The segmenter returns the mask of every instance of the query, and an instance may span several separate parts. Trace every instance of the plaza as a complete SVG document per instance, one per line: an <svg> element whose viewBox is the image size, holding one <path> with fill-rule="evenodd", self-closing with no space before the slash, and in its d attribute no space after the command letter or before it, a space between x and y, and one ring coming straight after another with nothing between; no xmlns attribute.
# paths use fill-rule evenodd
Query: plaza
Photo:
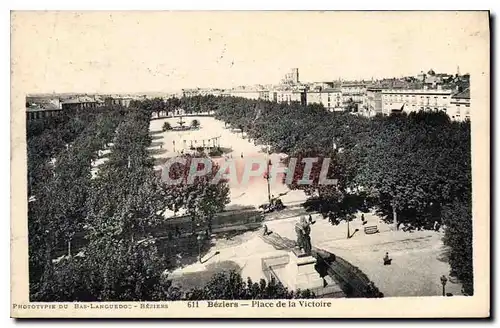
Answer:
<svg viewBox="0 0 500 328"><path fill-rule="evenodd" d="M217 142L220 147L226 150L224 155L220 157L214 157L213 161L220 165L227 160L233 160L238 170L244 167L245 159L252 158L266 160L278 161L283 154L272 154L268 156L262 146L258 146L243 138L241 132L224 126L224 123L212 117L200 116L191 116L184 119L188 125L194 118L200 122L200 127L196 129L181 131L172 130L162 131L163 123L168 122L173 127L177 126L179 121L178 117L151 120L150 129L153 139L150 151L155 160L155 169L159 170L167 159L178 156L182 153L192 152L189 147L203 147L203 143L207 147L213 145L214 138L218 138ZM231 205L244 206L258 206L268 201L267 188L267 180L259 176L250 178L248 183L240 183L240 181L229 181ZM277 178L270 186L271 195L285 194L279 198L286 204L303 202L307 198L302 191L291 190Z"/></svg>
<svg viewBox="0 0 500 328"><path fill-rule="evenodd" d="M352 238L346 239L347 224L343 222L335 226L316 214L312 214L316 222L312 227L311 236L313 246L330 252L341 257L365 273L386 297L397 296L440 296L442 288L439 278L443 275L448 275L450 270L446 257L447 250L442 242L443 233L432 231L417 231L413 232L395 231L373 213L366 213L365 217L369 225L377 225L380 233L365 235L359 216L349 224L351 233L359 228ZM182 150L189 151L189 147L174 149L174 145L188 145L219 136L220 147L231 149L224 155L241 162L241 155L268 158L263 146L257 146L242 137L242 133L225 127L224 123L211 117L190 117L186 120L198 119L201 127L195 130L181 131L172 130L161 132L162 125L167 121L174 127L179 118L152 119L150 129L154 134L152 149L158 149L153 154L159 169L163 159L178 156ZM231 263L238 268L244 278L249 277L257 281L265 278L261 264L262 258L287 254L287 250L278 250L261 239L262 231L249 231L230 240L220 238L215 240L213 245L206 255L206 262L202 263L198 262L176 269L172 274L177 277L204 272L209 265L210 270L217 270L217 263ZM296 208L308 198L300 189L291 191L280 180L271 185L271 193L275 195L284 194L281 198L285 205L292 208L281 213L274 213L266 217L265 223L269 230L289 239L296 240L294 225L299 218L302 210ZM265 179L256 176L249 184L230 183L230 206L257 206L267 201L267 188ZM455 295L461 295L461 285L451 280L446 285L446 292ZM393 259L392 265L384 266L382 258L387 251ZM270 158L281 156L283 154L271 154ZM226 158L213 158L217 163Z"/></svg>

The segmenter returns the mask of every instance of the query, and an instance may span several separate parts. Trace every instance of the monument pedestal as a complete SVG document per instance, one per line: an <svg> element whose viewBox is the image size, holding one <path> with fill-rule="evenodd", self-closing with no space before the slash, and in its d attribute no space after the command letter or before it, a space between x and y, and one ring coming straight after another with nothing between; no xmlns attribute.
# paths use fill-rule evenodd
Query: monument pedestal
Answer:
<svg viewBox="0 0 500 328"><path fill-rule="evenodd" d="M290 255L289 270L289 276L293 285L295 286L295 289L302 289L300 290L308 289L312 290L322 288L324 284L323 280L315 268L316 260L313 256L306 254L300 250L294 249Z"/></svg>

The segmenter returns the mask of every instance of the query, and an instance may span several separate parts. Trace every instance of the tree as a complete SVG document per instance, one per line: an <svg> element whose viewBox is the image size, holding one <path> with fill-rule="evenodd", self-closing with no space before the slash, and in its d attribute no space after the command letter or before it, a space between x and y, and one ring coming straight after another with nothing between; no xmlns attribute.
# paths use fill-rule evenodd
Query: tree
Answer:
<svg viewBox="0 0 500 328"><path fill-rule="evenodd" d="M403 221L418 227L432 227L435 220L439 220L441 207L452 202L453 198L470 190L470 130L465 123L451 123L446 115L441 113L413 113L408 116L404 115L393 115L387 118L375 118L370 134L379 136L368 141L363 145L365 155L361 160L360 168L355 178L356 183L377 196L380 211L397 225Z"/></svg>
<svg viewBox="0 0 500 328"><path fill-rule="evenodd" d="M195 289L191 290L187 297L190 300L230 300L253 299L281 299L304 298L314 298L314 294L308 290L300 291L290 291L280 283L273 278L268 283L262 278L259 283L253 282L249 277L245 283L240 274L234 271L215 274L203 288Z"/></svg>
<svg viewBox="0 0 500 328"><path fill-rule="evenodd" d="M210 172L201 176L197 176L191 183L188 179L192 162L195 158L188 154L182 156L186 160L186 164L175 163L170 169L168 173L171 179L183 179L179 184L165 185L166 193L173 196L172 210L186 209L192 221L192 234L196 233L197 227L204 226L210 234L212 230L212 220L216 213L221 212L229 201L229 188L226 180L221 179L216 183L212 183L219 170L219 166L207 157L204 158L212 163L212 168ZM204 169L203 164L199 163L197 169L199 171Z"/></svg>
<svg viewBox="0 0 500 328"><path fill-rule="evenodd" d="M358 104L356 104L352 98L349 98L346 104L345 108L347 112L352 113L357 112L358 110Z"/></svg>
<svg viewBox="0 0 500 328"><path fill-rule="evenodd" d="M444 239L444 243L450 248L449 255L449 261L451 268L451 275L456 277L463 283L463 291L468 295L473 295L474 291L473 280L473 246L471 202L457 200L444 208L443 213L443 222L446 226Z"/></svg>
<svg viewBox="0 0 500 328"><path fill-rule="evenodd" d="M191 127L197 129L195 128L199 128L200 124L199 120L195 119L194 118L191 122Z"/></svg>
<svg viewBox="0 0 500 328"><path fill-rule="evenodd" d="M163 273L165 260L159 253L154 241L130 244L105 237L93 240L84 250L83 255L64 259L56 264L52 264L45 278L33 298L34 301L58 301L62 302L87 301L154 301L179 299L181 295L179 290L171 287L171 284Z"/></svg>
<svg viewBox="0 0 500 328"><path fill-rule="evenodd" d="M171 125L169 122L164 122L163 126L162 127L162 131L164 132L170 130L172 130L172 126Z"/></svg>
<svg viewBox="0 0 500 328"><path fill-rule="evenodd" d="M243 124L238 124L238 128L241 132L243 138L244 130Z"/></svg>
<svg viewBox="0 0 500 328"><path fill-rule="evenodd" d="M55 274L60 274L51 260L64 254L68 257L74 256L77 251L73 251L72 242L75 235L81 234L87 212L86 204L91 184L91 161L97 157L96 152L109 141L120 119L121 111L112 111L107 107L94 112L76 113L71 117L63 114L58 117L49 118L41 124L32 125L28 121L28 167L29 195L34 197L28 204L29 261L30 269L30 298L36 298L44 294L48 295L55 290L53 279ZM77 267L69 266L71 270L77 270Z"/></svg>
<svg viewBox="0 0 500 328"><path fill-rule="evenodd" d="M334 169L340 182L337 188L328 187L322 188L316 184L301 186L295 183L302 176L303 166L298 166L294 180L289 187L304 190L309 196L307 208L348 218L358 208L375 207L381 216L397 228L400 223L409 224L420 229L431 229L435 221L439 221L446 216L446 209L458 199L463 202L470 202L471 184L471 173L470 122L451 122L446 113L428 113L424 112L368 118L350 115L349 111L355 111L357 106L352 99L347 100L347 112L334 115L314 107L263 102L239 98L224 97L217 106L216 117L233 126L246 127L248 136L261 144L270 145L272 150L300 158L311 156L321 158L332 157L332 148L336 150ZM470 229L458 230L457 243L465 247ZM312 175L317 175L319 165L312 168ZM260 115L256 118L255 109L258 103Z"/></svg>

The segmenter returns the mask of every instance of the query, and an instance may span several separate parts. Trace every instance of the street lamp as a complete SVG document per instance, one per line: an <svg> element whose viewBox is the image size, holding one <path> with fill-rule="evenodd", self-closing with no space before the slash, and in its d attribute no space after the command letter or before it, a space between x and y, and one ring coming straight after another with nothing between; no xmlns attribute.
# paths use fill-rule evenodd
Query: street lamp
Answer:
<svg viewBox="0 0 500 328"><path fill-rule="evenodd" d="M268 146L266 147L267 153L266 159L267 163L266 162L267 167L266 178L267 182L268 200L270 204L271 202L270 183L270 171L271 161L269 157L270 147L271 146Z"/></svg>
<svg viewBox="0 0 500 328"><path fill-rule="evenodd" d="M445 275L442 275L440 278L442 286L442 296L443 296L447 295L445 293L445 286L448 280Z"/></svg>
<svg viewBox="0 0 500 328"><path fill-rule="evenodd" d="M198 234L197 236L198 252L198 259L200 262L201 264L201 242L202 238L201 234Z"/></svg>

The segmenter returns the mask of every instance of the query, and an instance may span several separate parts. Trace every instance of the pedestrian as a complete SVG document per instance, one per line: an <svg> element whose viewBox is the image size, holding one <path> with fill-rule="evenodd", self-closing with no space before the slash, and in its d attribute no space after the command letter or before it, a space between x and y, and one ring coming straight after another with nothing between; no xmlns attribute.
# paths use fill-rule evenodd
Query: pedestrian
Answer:
<svg viewBox="0 0 500 328"><path fill-rule="evenodd" d="M243 152L241 152L241 158L243 158Z"/></svg>
<svg viewBox="0 0 500 328"><path fill-rule="evenodd" d="M436 231L438 231L440 226L438 221L436 220L434 223L433 229Z"/></svg>
<svg viewBox="0 0 500 328"><path fill-rule="evenodd" d="M362 225L364 225L368 222L365 220L364 214L361 215Z"/></svg>
<svg viewBox="0 0 500 328"><path fill-rule="evenodd" d="M384 265L391 265L392 260L389 256L387 251L383 259L384 263Z"/></svg>
<svg viewBox="0 0 500 328"><path fill-rule="evenodd" d="M269 230L267 226L268 225L264 225L264 230L263 235L266 236L270 235L270 234L273 232Z"/></svg>

